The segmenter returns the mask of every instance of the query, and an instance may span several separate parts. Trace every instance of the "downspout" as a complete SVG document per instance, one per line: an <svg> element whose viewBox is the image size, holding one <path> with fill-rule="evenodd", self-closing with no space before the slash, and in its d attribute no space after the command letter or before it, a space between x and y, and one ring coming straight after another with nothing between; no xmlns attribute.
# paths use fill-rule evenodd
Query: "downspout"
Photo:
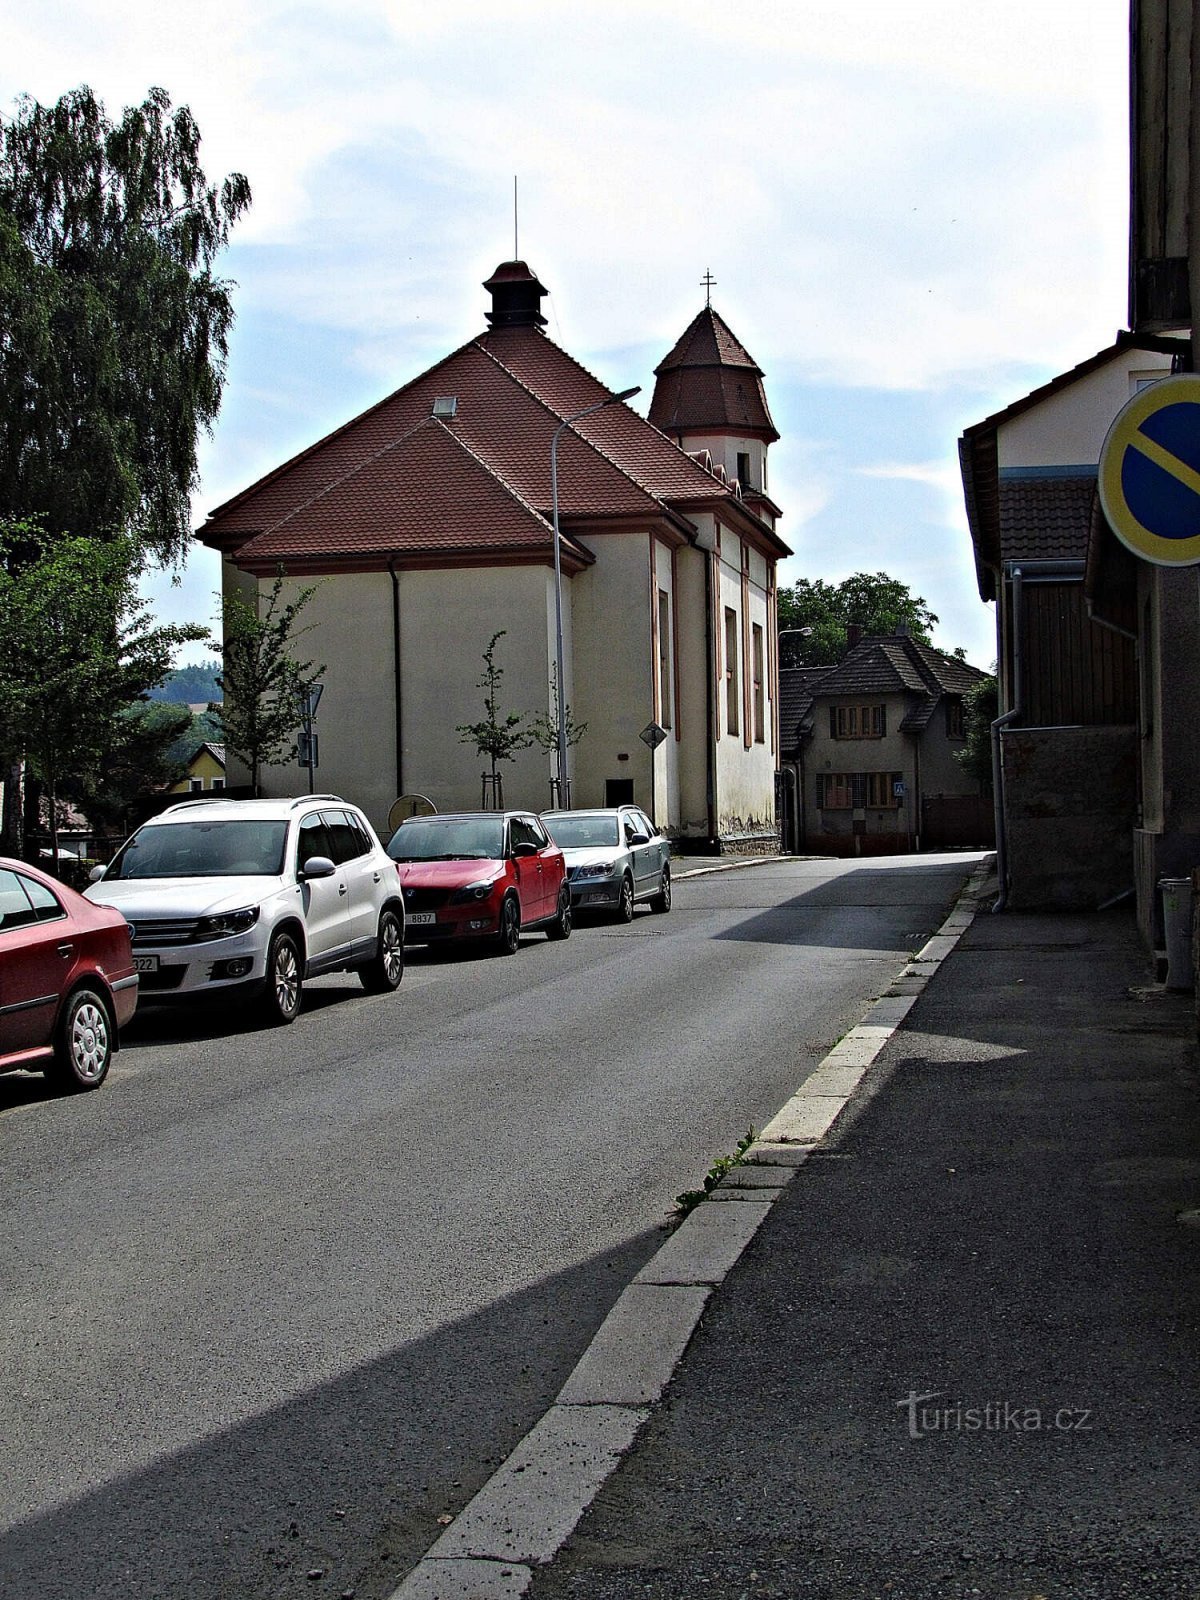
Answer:
<svg viewBox="0 0 1200 1600"><path fill-rule="evenodd" d="M395 564L396 558L395 553L388 560L388 569L392 586L392 620L393 642L395 766L395 784L397 798L404 794L403 771L403 743L401 660L400 600L398 575Z"/></svg>
<svg viewBox="0 0 1200 1600"><path fill-rule="evenodd" d="M1015 564L1010 570L1012 586L1012 612L1013 706L991 723L991 735L997 870L999 894L992 908L992 914L1002 912L1006 907L1008 896L1008 867L1001 740L1001 731L1016 721L1022 714L1021 629L1021 596L1022 568Z"/></svg>

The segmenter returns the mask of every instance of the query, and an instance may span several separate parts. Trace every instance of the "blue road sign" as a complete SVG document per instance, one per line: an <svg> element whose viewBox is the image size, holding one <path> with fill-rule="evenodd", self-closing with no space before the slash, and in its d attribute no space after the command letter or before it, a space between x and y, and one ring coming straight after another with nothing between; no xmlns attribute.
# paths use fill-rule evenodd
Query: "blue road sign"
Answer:
<svg viewBox="0 0 1200 1600"><path fill-rule="evenodd" d="M1136 394L1117 415L1104 442L1099 463L1099 495L1105 515L1116 536L1136 555L1156 565L1181 566L1200 563L1200 374L1178 374L1156 382Z"/></svg>

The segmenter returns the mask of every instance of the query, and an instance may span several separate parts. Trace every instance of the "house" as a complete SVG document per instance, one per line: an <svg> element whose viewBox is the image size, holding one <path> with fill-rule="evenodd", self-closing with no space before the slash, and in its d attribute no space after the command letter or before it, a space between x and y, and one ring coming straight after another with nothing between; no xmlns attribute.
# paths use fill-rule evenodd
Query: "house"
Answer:
<svg viewBox="0 0 1200 1600"><path fill-rule="evenodd" d="M501 713L556 719L557 608L552 445L556 437L565 702L586 733L570 750L570 800L575 806L635 801L671 834L715 851L757 847L775 838L774 777L777 760L776 566L790 551L774 529L779 512L767 492L767 452L775 438L759 368L708 303L659 366L648 421L633 411L544 333L543 286L524 262L510 260L489 277L488 329L213 512L198 536L222 554L224 586L252 597L282 569L289 597L315 583L303 653L327 664L318 724L320 784L358 802L381 828L396 797L420 793L442 809L480 805L485 763L457 730L482 719L482 654L495 634ZM534 746L503 767L505 803L542 808L551 802L552 755ZM300 793L308 776L297 768L267 770L270 793Z"/></svg>
<svg viewBox="0 0 1200 1600"><path fill-rule="evenodd" d="M964 697L988 675L959 658L926 645L901 628L894 635L866 637L852 627L845 656L834 666L785 669L781 674L781 745L795 805L787 809L796 822L785 845L793 851L841 855L900 853L935 844L990 843L988 806L956 757L965 748Z"/></svg>
<svg viewBox="0 0 1200 1600"><path fill-rule="evenodd" d="M1149 841L1160 831L1159 802L1146 775L1146 741L1170 710L1149 703L1161 697L1146 673L1140 693L1137 586L1124 565L1119 583L1109 581L1107 605L1095 605L1095 586L1102 567L1111 575L1114 562L1099 559L1103 517L1097 501L1097 463L1113 418L1134 394L1172 372L1183 348L1177 339L1123 333L1105 350L964 431L960 456L980 597L996 603L1000 722L994 735L1001 904L1023 909L1100 907L1135 890L1135 853L1148 858L1139 876L1151 878L1164 864Z"/></svg>
<svg viewBox="0 0 1200 1600"><path fill-rule="evenodd" d="M170 794L195 794L224 790L226 786L226 765L224 744L205 741L195 747L187 760L185 776L171 787Z"/></svg>
<svg viewBox="0 0 1200 1600"><path fill-rule="evenodd" d="M1117 539L1102 510L1096 475L1105 440L1120 411L1145 388L1194 365L1197 342L1191 327L1190 288L1200 250L1190 168L1196 100L1189 86L1195 9L1189 0L1132 0L1129 325L1111 346L964 432L960 460L981 599L996 602L1001 714L993 730L1001 892L998 906L1089 908L1135 898L1140 931L1152 947L1164 942L1158 879L1190 873L1200 859L1200 743L1195 736L1195 706L1200 695L1200 609L1195 572L1138 559Z"/></svg>

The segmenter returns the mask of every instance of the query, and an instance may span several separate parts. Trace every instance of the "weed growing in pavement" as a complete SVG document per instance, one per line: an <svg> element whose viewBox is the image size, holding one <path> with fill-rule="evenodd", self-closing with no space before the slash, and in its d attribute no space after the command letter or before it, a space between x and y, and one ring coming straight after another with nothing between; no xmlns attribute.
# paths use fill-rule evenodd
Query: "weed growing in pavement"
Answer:
<svg viewBox="0 0 1200 1600"><path fill-rule="evenodd" d="M734 1153L717 1157L707 1172L701 1189L686 1190L676 1196L673 1218L676 1223L680 1222L698 1205L704 1201L730 1170L744 1162L747 1153L757 1137L755 1128L751 1125L744 1136L739 1140Z"/></svg>

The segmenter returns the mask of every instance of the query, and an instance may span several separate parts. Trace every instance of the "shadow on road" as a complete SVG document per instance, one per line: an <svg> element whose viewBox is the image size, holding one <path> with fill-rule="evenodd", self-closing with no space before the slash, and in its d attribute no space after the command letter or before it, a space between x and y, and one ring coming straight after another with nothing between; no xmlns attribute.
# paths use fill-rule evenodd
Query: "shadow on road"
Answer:
<svg viewBox="0 0 1200 1600"><path fill-rule="evenodd" d="M0 1538L0 1591L7 1600L59 1600L70 1595L102 1600L215 1600L354 1591L357 1600L386 1596L443 1529L438 1518L456 1514L553 1399L614 1300L661 1240L651 1231L397 1351L123 1479L101 1483L58 1511L23 1522Z"/></svg>
<svg viewBox="0 0 1200 1600"><path fill-rule="evenodd" d="M717 940L838 949L879 951L892 948L906 953L918 941L922 944L949 911L976 864L976 858L924 858L917 856L891 860L886 867L865 864L819 883L714 935ZM723 898L736 890L736 873L729 878L701 880L721 887Z"/></svg>

